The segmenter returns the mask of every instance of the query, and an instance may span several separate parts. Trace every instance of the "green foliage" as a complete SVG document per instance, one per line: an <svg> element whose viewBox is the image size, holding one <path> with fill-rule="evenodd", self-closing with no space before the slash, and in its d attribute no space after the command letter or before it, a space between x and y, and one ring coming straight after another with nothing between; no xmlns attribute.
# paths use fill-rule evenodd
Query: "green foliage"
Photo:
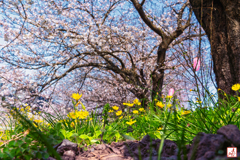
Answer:
<svg viewBox="0 0 240 160"><path fill-rule="evenodd" d="M46 147L45 147L38 142L34 141L34 139L29 135L25 137L24 137L21 139L17 140L13 140L8 143L2 147L1 146L0 154L0 158L3 159L14 159L12 158L19 159L31 159L33 158L46 159L50 156L49 155L47 152Z"/></svg>
<svg viewBox="0 0 240 160"><path fill-rule="evenodd" d="M79 148L85 145L99 144L103 142L109 143L130 140L141 140L147 133L151 138L158 139L162 139L159 151L159 157L163 146L164 139L174 140L180 147L180 150L184 150L185 144L190 144L197 133L202 132L214 134L220 127L230 124L236 124L239 128L240 108L240 102L234 98L230 97L228 102L214 108L199 106L199 103L192 103L196 106L195 110L187 110L180 107L175 98L167 97L164 107L161 105L157 105L157 102L151 102L147 108L143 109L136 101L132 105L126 106L127 110L120 115L117 116L116 111L108 104L104 105L102 120L97 119L96 113L91 112L91 114L84 119L64 117L56 117L46 118L49 125L34 125L28 118L23 116L17 110L14 116L18 115L18 121L22 125L17 125L14 129L2 134L2 139L9 142L0 147L0 159L11 159L15 158L20 159L30 159L35 158L42 159L46 159L50 156L56 156L51 150L52 146L60 143L63 139L67 139L78 144ZM17 139L13 136L23 132L24 134L29 128L30 130L29 134L26 134ZM73 105L77 104L74 100ZM160 97L160 101L164 101Z"/></svg>

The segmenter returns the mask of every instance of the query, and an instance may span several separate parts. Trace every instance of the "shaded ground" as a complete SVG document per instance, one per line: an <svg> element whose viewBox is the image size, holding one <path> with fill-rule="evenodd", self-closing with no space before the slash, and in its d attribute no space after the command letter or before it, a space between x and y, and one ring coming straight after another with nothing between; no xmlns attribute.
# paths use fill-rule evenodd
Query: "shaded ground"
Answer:
<svg viewBox="0 0 240 160"><path fill-rule="evenodd" d="M111 145L103 144L88 146L86 151L82 148L77 147L77 144L64 139L60 144L56 145L55 148L61 156L63 160L141 160L157 160L158 151L161 141L162 140L156 139L150 140L150 136L146 135L141 141L130 141L114 143L114 141ZM236 125L228 125L219 129L216 134L210 134L200 133L193 139L193 143L190 145L184 146L185 150L185 154L183 154L182 150L178 153L179 149L174 141L166 140L165 139L163 149L161 155L161 160L175 160L179 159L198 160L223 160L227 159L227 147L237 147L235 148L230 148L232 155L238 155L240 158L240 152L236 153L238 148L239 152L240 150L240 132ZM56 160L50 157L48 160ZM231 159L237 159L236 157Z"/></svg>

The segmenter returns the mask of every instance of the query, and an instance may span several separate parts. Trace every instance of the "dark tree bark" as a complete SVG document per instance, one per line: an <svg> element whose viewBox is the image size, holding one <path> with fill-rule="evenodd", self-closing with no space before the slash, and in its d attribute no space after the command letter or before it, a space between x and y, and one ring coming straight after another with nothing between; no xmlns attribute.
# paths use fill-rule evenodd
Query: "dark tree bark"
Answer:
<svg viewBox="0 0 240 160"><path fill-rule="evenodd" d="M214 67L214 71L216 78L217 87L224 91L226 94L234 96L237 92L231 89L232 85L240 82L240 20L240 0L189 0L197 19L205 31L207 35L211 45L211 53L213 60ZM218 91L218 95L220 99L224 99L221 91Z"/></svg>
<svg viewBox="0 0 240 160"><path fill-rule="evenodd" d="M162 92L164 76L164 69L161 69L164 67L164 63L166 55L166 52L168 48L169 44L172 41L170 38L166 38L169 42L167 43L166 43L167 41L162 42L158 47L157 55L158 53L157 62L157 66L153 71L151 74L152 78L152 95L151 93L152 101L153 101L157 94L158 92L159 96L157 98L158 100L160 95L161 97Z"/></svg>

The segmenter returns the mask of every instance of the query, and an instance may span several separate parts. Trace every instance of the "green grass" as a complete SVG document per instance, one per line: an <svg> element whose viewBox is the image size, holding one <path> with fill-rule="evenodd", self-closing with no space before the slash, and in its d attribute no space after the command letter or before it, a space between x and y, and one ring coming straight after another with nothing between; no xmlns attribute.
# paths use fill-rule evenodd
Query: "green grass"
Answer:
<svg viewBox="0 0 240 160"><path fill-rule="evenodd" d="M68 114L68 116L58 113L55 117L47 113L42 112L33 117L29 117L30 107L20 109L13 107L10 113L12 120L16 123L14 128L0 132L1 141L0 144L0 158L5 159L11 159L15 158L22 159L29 159L34 158L45 159L50 156L60 159L60 157L52 147L54 145L60 143L63 139L67 139L78 144L80 148L85 145L100 144L102 139L106 143L126 141L126 139L135 140L140 140L147 134L156 139L162 139L158 154L160 160L160 158L164 140L167 139L174 141L179 145L180 149L187 144L191 144L194 137L200 132L215 134L220 127L230 124L235 124L239 129L240 107L240 97L237 102L236 98L226 95L228 102L223 102L216 107L203 107L201 103L192 103L192 110L187 111L181 108L180 104L175 97L156 97L157 100L149 103L148 106L142 106L137 99L134 102L125 104L127 111L121 111L116 106L104 105L103 115L100 121L96 115L96 111L87 112L84 105L80 101L81 96L77 94L73 94L73 98L72 102L74 106L74 111ZM240 88L235 91L238 92Z"/></svg>

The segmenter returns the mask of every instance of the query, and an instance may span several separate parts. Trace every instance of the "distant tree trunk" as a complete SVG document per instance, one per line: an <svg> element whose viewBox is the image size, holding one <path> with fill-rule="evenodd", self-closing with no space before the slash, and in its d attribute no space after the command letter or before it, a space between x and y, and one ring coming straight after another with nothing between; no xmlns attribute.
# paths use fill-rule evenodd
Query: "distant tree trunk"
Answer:
<svg viewBox="0 0 240 160"><path fill-rule="evenodd" d="M158 48L157 55L158 53L157 64L158 65L160 65L151 73L152 83L152 95L151 93L152 101L153 101L157 94L158 93L157 99L159 99L159 96L161 96L163 87L164 73L164 69L160 68L163 67L164 67L164 63L167 49L168 48L168 44L162 43L161 43ZM161 69L158 69L159 68Z"/></svg>
<svg viewBox="0 0 240 160"><path fill-rule="evenodd" d="M232 96L236 95L236 91L231 90L232 85L240 82L240 0L189 0L197 19L205 31L207 35L211 45L211 53L213 60L214 68L214 72L216 76L216 80L217 86L227 94ZM221 91L218 91L218 95L220 99L225 99Z"/></svg>

